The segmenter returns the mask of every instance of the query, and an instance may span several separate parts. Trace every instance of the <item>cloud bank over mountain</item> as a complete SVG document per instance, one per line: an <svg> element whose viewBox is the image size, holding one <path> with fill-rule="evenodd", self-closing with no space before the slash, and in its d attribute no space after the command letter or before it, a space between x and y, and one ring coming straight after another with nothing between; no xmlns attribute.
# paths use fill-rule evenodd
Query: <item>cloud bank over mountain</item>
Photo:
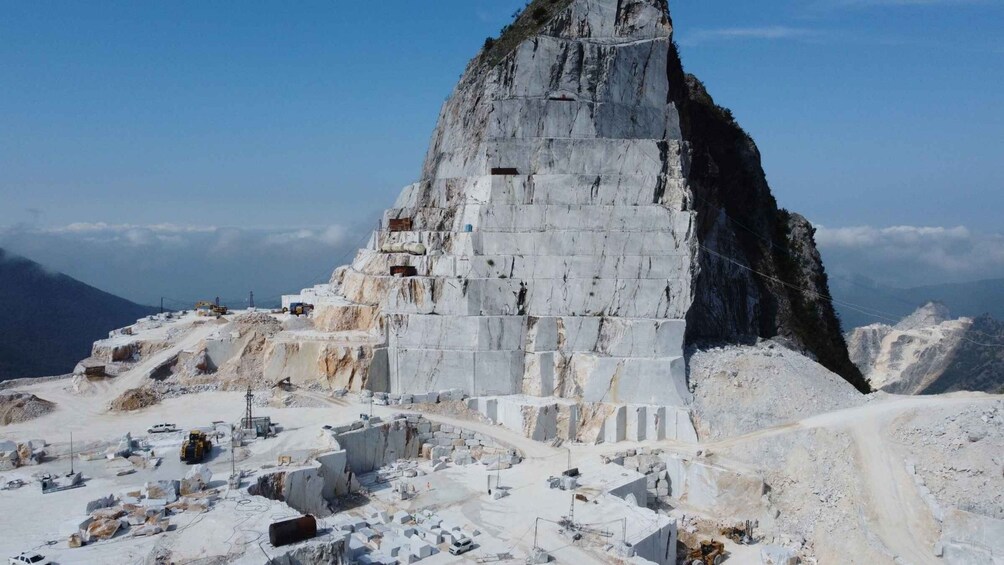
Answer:
<svg viewBox="0 0 1004 565"><path fill-rule="evenodd" d="M884 227L862 226L835 228L818 226L816 239L830 271L839 275L863 275L888 285L906 287L1004 277L1004 235L977 233L964 226L947 227L901 226Z"/></svg>
<svg viewBox="0 0 1004 565"><path fill-rule="evenodd" d="M333 266L350 258L347 253L356 248L365 229L350 230L340 224L310 228L259 228L207 225L74 223L64 226L43 228L22 225L0 229L0 246L91 284L140 303L158 304L161 296L167 297L166 306L180 308L189 301L219 297L236 305L246 302L249 292L253 290L260 305L284 292L327 279Z"/></svg>
<svg viewBox="0 0 1004 565"><path fill-rule="evenodd" d="M309 227L245 227L220 225L134 224L80 223L51 227L20 225L0 229L0 246L136 302L157 305L161 296L177 300L166 304L175 308L190 300L221 297L232 302L246 301L250 290L254 290L259 303L313 283L325 281L333 267L351 260L351 252L362 244L372 228L368 223ZM836 279L864 276L882 284L902 288L1004 277L1004 235L979 233L964 226L860 226L840 227L818 226L816 238L829 272Z"/></svg>

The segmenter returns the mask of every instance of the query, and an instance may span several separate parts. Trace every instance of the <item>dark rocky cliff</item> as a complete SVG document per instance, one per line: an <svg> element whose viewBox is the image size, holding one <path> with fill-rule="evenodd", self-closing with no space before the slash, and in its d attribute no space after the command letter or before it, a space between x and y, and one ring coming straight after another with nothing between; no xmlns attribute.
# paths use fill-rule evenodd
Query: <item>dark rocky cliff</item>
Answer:
<svg viewBox="0 0 1004 565"><path fill-rule="evenodd" d="M831 303L827 275L814 241L814 229L805 218L779 208L766 180L759 151L752 139L735 121L730 111L717 105L697 77L685 73L679 55L673 50L667 71L671 88L671 100L679 109L682 134L691 147L688 180L699 219L700 270L696 280L695 300L688 317L688 341L692 343L709 342L741 342L780 335L864 392L871 389L856 366L849 359L839 320Z"/></svg>

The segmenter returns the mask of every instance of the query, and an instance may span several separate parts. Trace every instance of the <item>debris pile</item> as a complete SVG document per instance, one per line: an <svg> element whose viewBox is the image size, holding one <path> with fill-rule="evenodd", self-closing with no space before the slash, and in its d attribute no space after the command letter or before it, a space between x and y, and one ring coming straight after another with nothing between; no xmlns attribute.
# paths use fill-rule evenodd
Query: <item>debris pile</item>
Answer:
<svg viewBox="0 0 1004 565"><path fill-rule="evenodd" d="M78 525L78 531L70 535L68 544L71 548L112 538L123 531L134 537L157 535L168 530L171 515L186 512L204 512L209 510L219 497L219 491L209 488L211 473L204 465L193 467L183 480L149 481L142 488L123 492L117 495L109 495L93 500L86 505L87 518Z"/></svg>
<svg viewBox="0 0 1004 565"><path fill-rule="evenodd" d="M499 444L493 439L480 433L468 430L460 427L432 422L410 414L407 422L417 430L419 439L422 443L421 448L421 456L436 462L451 461L458 465L469 465L476 461L491 466L500 466L505 470L521 461L519 454L513 449Z"/></svg>
<svg viewBox="0 0 1004 565"><path fill-rule="evenodd" d="M45 455L45 449L46 443L42 440L32 440L19 443L17 442L0 440L0 471L6 471L21 467L38 465L42 460Z"/></svg>
<svg viewBox="0 0 1004 565"><path fill-rule="evenodd" d="M649 505L658 505L661 499L669 496L671 491L668 472L663 450L632 449L616 453L612 456L601 456L601 460L605 463L614 463L636 471L646 476Z"/></svg>
<svg viewBox="0 0 1004 565"><path fill-rule="evenodd" d="M690 359L690 380L694 395L692 410L698 434L701 439L718 439L741 435L818 414L862 405L867 399L844 379L812 360L773 341L764 341L754 346L729 346L695 351Z"/></svg>
<svg viewBox="0 0 1004 565"><path fill-rule="evenodd" d="M378 392L372 393L367 390L362 391L362 395L364 399L368 398L372 396L374 405L410 405L414 404L425 405L432 405L441 403L446 404L454 402L463 401L467 395L462 389L450 389L423 393L392 393Z"/></svg>
<svg viewBox="0 0 1004 565"><path fill-rule="evenodd" d="M262 312L248 312L237 316L233 318L232 322L234 329L242 335L251 332L257 332L266 336L272 336L282 330L282 324L272 315Z"/></svg>
<svg viewBox="0 0 1004 565"><path fill-rule="evenodd" d="M221 329L220 337L232 353L217 369L213 375L213 381L219 383L220 390L241 390L249 386L257 390L270 389L273 383L264 377L266 352L270 345L269 340L282 330L282 324L274 316L261 312L249 312L235 317L230 324Z"/></svg>
<svg viewBox="0 0 1004 565"><path fill-rule="evenodd" d="M158 395L149 389L143 388L134 388L124 392L118 397L112 401L110 408L114 411L122 412L139 410L157 404L160 399Z"/></svg>
<svg viewBox="0 0 1004 565"><path fill-rule="evenodd" d="M29 421L51 412L55 407L54 403L40 398L32 394L16 392L2 392L0 396L0 426Z"/></svg>
<svg viewBox="0 0 1004 565"><path fill-rule="evenodd" d="M940 408L914 411L896 426L893 437L908 448L907 467L915 475L922 492L929 488L941 510L953 508L999 520L1004 520L1004 400L999 400L987 406L970 406L961 410Z"/></svg>
<svg viewBox="0 0 1004 565"><path fill-rule="evenodd" d="M431 510L424 510L414 515L404 511L394 513L376 512L366 519L342 515L341 521L334 527L337 532L349 532L348 547L348 557L356 562L379 563L415 563L439 553L439 546L478 537L482 533L475 529L465 529L459 525L449 523Z"/></svg>

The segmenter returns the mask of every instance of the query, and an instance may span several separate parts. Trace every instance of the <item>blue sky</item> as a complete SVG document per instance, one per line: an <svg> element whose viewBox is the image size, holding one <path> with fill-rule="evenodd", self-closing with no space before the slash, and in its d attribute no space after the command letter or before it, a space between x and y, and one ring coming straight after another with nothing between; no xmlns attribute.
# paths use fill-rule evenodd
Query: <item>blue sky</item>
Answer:
<svg viewBox="0 0 1004 565"><path fill-rule="evenodd" d="M233 293L252 286L264 294L299 288L331 269L404 185L415 180L442 102L486 36L495 34L523 2L504 0L388 0L381 2L37 2L0 5L0 245L109 290L149 303L161 294ZM857 272L902 261L895 271L868 273L895 285L1004 275L1000 213L1004 200L1004 108L1000 102L1004 78L1004 0L827 0L767 1L679 0L670 3L685 66L702 79L720 104L730 107L761 148L768 177L780 203L821 225L820 239L833 271ZM274 263L256 260L267 246Z"/></svg>

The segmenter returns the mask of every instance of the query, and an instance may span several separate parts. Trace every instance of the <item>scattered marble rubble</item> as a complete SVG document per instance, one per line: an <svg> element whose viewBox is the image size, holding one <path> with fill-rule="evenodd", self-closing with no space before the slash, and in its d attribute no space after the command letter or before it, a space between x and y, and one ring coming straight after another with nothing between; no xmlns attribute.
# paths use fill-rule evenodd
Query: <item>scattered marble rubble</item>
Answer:
<svg viewBox="0 0 1004 565"><path fill-rule="evenodd" d="M628 450L601 458L606 463L613 463L645 474L647 490L653 502L663 499L672 499L675 505L680 503L713 515L728 516L736 520L758 520L768 515L769 502L765 495L769 490L763 478L753 471L742 471L717 465L706 451L699 451L697 457L686 457L656 449L641 448ZM821 500L828 499L820 494Z"/></svg>
<svg viewBox="0 0 1004 565"><path fill-rule="evenodd" d="M440 553L439 546L463 539L476 539L480 534L479 530L449 523L430 510L423 510L415 514L399 511L392 514L384 511L372 513L367 519L341 515L334 526L336 530L350 533L348 549L349 557L359 564L413 563Z"/></svg>
<svg viewBox="0 0 1004 565"><path fill-rule="evenodd" d="M671 492L667 467L663 453L657 450L639 449L633 449L615 453L613 456L601 456L601 460L606 464L613 463L638 472L646 476L646 488L651 501L655 501L669 496Z"/></svg>
<svg viewBox="0 0 1004 565"><path fill-rule="evenodd" d="M49 413L56 407L55 403L42 399L35 395L16 391L0 391L0 426L7 425L29 421Z"/></svg>
<svg viewBox="0 0 1004 565"><path fill-rule="evenodd" d="M329 516L337 505L337 498L359 490L359 476L375 472L388 476L414 477L425 473L412 461L420 459L429 459L431 473L446 468L448 462L458 465L469 465L479 462L492 469L509 468L523 460L517 451L479 433L430 421L418 414L396 415L386 422L376 417L337 427L327 427L323 430L332 440L333 448L299 464L261 474L249 489L249 493L280 501L301 512L321 516Z"/></svg>
<svg viewBox="0 0 1004 565"><path fill-rule="evenodd" d="M367 390L360 391L363 399L372 398L375 405L400 405L423 404L434 404L442 402L457 401L464 400L468 396L463 390L454 388L454 389L426 392L428 393L398 393L374 392Z"/></svg>
<svg viewBox="0 0 1004 565"><path fill-rule="evenodd" d="M893 437L909 452L906 468L933 517L941 524L942 534L935 552L947 561L966 565L993 562L1004 559L1004 451L1004 400L999 400L988 406L978 407L925 409L915 411L895 424Z"/></svg>
<svg viewBox="0 0 1004 565"><path fill-rule="evenodd" d="M8 471L19 467L32 466L38 465L46 455L45 448L47 444L44 440L36 440L17 442L6 440L0 440L0 471Z"/></svg>
<svg viewBox="0 0 1004 565"><path fill-rule="evenodd" d="M184 512L204 512L210 509L219 496L219 490L208 488L213 473L204 465L195 465L182 480L167 480L149 481L141 488L108 495L91 501L86 506L87 518L76 527L78 531L71 534L68 542L70 547L79 547L85 544L111 539L121 531L128 531L128 535L135 537L155 535L167 530L172 514Z"/></svg>

